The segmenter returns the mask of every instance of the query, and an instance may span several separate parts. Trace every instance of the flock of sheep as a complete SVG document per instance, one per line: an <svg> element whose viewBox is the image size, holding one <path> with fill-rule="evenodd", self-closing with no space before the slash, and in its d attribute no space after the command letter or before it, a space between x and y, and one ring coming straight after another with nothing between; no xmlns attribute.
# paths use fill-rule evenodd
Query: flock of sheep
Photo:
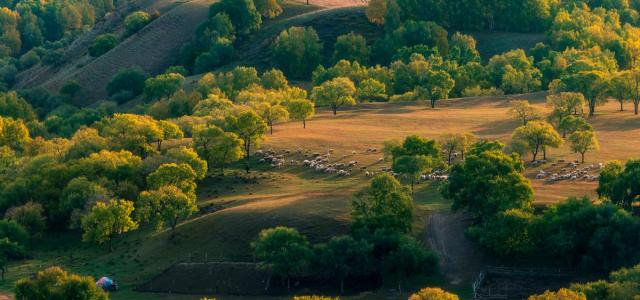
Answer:
<svg viewBox="0 0 640 300"><path fill-rule="evenodd" d="M600 178L598 174L590 175L590 172L599 172L604 167L604 163L593 164L580 168L580 162L576 161L566 163L558 172L541 170L536 174L536 179L543 180L549 183L552 183L565 180L575 181L579 180L596 181ZM557 167L564 163L564 160L560 160L556 163L552 163L551 167Z"/></svg>
<svg viewBox="0 0 640 300"><path fill-rule="evenodd" d="M299 148L295 151L289 150L276 151L272 149L266 150L258 150L255 154L260 157L260 163L267 163L273 168L282 168L286 166L301 166L318 173L331 174L335 174L339 176L346 177L358 172L367 177L372 177L381 172L387 172L399 179L403 175L393 172L390 167L383 166L374 171L366 166L359 166L359 162L355 160L347 161L348 155L343 155L341 159L346 161L344 162L331 162L331 158L334 154L334 150L329 148L324 155L318 152L313 152ZM431 173L419 176L420 181L444 181L448 179L448 176L444 170L435 170ZM379 154L378 148L369 148L363 151L364 154ZM382 163L385 159L381 157L377 159L377 163ZM354 149L352 156L358 154ZM299 159L294 158L295 154Z"/></svg>

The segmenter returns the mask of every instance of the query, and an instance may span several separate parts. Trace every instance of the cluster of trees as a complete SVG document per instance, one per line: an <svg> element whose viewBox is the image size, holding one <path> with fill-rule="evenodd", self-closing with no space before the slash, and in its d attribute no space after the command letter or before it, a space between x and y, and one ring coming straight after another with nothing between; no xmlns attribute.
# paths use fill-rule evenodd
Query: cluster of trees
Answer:
<svg viewBox="0 0 640 300"><path fill-rule="evenodd" d="M582 162L584 162L586 152L599 149L599 144L594 129L585 117L584 112L587 101L581 93L564 92L556 94L552 94L547 97L547 103L552 109L545 122L542 111L525 100L516 100L512 101L508 114L517 120L522 122L522 126L518 127L513 133L511 142L509 146L511 151L515 151L522 155L527 152L531 153L532 161L536 161L542 152L542 159L546 161L548 148L558 148L563 142L563 138L567 139L573 152L579 154Z"/></svg>
<svg viewBox="0 0 640 300"><path fill-rule="evenodd" d="M571 264L591 268L607 270L637 262L640 258L634 252L640 241L633 233L640 225L640 221L623 209L609 202L597 204L585 198L581 199L573 198L548 207L541 213L537 214L532 210L533 190L528 179L521 175L524 167L517 153L509 155L504 152L504 145L490 141L482 141L472 146L464 161L451 167L448 181L442 188L443 197L453 200L453 209L466 209L480 221L468 230L469 234L490 250L500 255L513 256L537 255L557 258ZM611 193L609 188L613 186L614 179L602 181L601 188L603 194ZM612 170L611 175L602 178L617 178Z"/></svg>
<svg viewBox="0 0 640 300"><path fill-rule="evenodd" d="M350 235L332 237L327 243L311 245L305 237L293 228L279 227L263 230L252 245L256 257L264 268L268 268L289 285L290 278L308 277L335 281L340 284L341 291L344 291L345 281L375 275L398 284L398 289L402 292L402 284L408 278L422 274L432 274L437 271L437 257L432 253L424 249L421 244L410 236L413 205L410 191L389 174L381 174L372 179L370 187L356 194L352 204L352 214L354 221Z"/></svg>
<svg viewBox="0 0 640 300"><path fill-rule="evenodd" d="M195 73L201 73L209 71L227 62L234 57L234 42L245 37L250 34L259 30L264 18L272 19L280 15L283 11L279 1L271 0L224 0L213 4L210 8L208 20L201 24L196 31L196 36L193 41L183 46L181 50L181 62Z"/></svg>
<svg viewBox="0 0 640 300"><path fill-rule="evenodd" d="M43 2L17 0L19 1L5 1L0 4L0 54L0 91L8 89L13 85L17 71L27 69L41 62L45 64L56 65L64 62L64 48L72 42L76 36L90 28L108 13L114 11L121 2L106 0L85 1L75 0L70 1L60 0ZM106 43L106 37L102 37L100 43Z"/></svg>
<svg viewBox="0 0 640 300"><path fill-rule="evenodd" d="M98 57L109 51L117 46L120 39L125 38L135 33L143 28L160 15L157 11L152 14L142 11L136 11L127 16L124 21L124 31L122 36L120 37L115 34L109 33L102 34L96 37L88 49L89 53L92 57Z"/></svg>

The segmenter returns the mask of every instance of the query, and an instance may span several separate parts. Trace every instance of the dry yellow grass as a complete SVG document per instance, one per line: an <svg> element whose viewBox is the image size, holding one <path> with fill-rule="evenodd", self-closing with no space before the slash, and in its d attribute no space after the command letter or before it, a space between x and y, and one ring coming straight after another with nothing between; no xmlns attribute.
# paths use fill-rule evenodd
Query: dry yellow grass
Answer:
<svg viewBox="0 0 640 300"><path fill-rule="evenodd" d="M408 135L416 134L429 138L437 138L444 133L471 132L481 138L497 139L507 143L512 132L520 123L507 117L510 99L528 99L541 109L548 111L543 93L530 95L448 100L440 102L436 110L431 109L424 103L390 104L368 104L332 115L328 112L321 112L308 123L307 129L303 129L300 123L290 122L278 125L274 129L274 135L268 137L265 147L284 149L296 149L300 147L317 151L325 151L335 149L337 156L349 155L349 160L357 160L371 165L380 158L382 154L362 154L365 149L375 147L380 149L384 140L401 139ZM601 146L600 151L587 153L587 163L596 163L614 160L626 160L640 155L640 116L635 116L629 111L619 112L615 102L597 108L597 115L590 120L595 127ZM596 183L590 182L562 182L554 184L547 184L532 177L538 169L529 169L526 173L532 181L536 191L536 202L542 204L552 203L570 196L594 195ZM549 157L553 160L574 160L579 157L571 152L566 144L559 149L549 150ZM357 151L359 155L351 156L351 151Z"/></svg>

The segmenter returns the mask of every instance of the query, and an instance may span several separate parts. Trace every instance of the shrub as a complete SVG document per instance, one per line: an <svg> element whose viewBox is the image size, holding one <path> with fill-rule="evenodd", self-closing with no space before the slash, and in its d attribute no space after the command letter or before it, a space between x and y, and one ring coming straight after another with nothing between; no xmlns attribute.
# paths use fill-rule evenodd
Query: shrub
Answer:
<svg viewBox="0 0 640 300"><path fill-rule="evenodd" d="M125 33L127 36L131 35L135 33L144 27L151 22L152 18L148 13L141 11L136 11L126 17L124 23L125 29Z"/></svg>
<svg viewBox="0 0 640 300"><path fill-rule="evenodd" d="M89 47L89 54L93 57L98 57L109 51L118 45L118 40L116 36L112 34L102 34L97 37Z"/></svg>
<svg viewBox="0 0 640 300"><path fill-rule="evenodd" d="M139 95L143 92L145 85L145 81L147 77L146 73L139 67L135 67L121 70L111 79L107 86L108 95L119 103L121 103L131 99Z"/></svg>
<svg viewBox="0 0 640 300"><path fill-rule="evenodd" d="M281 32L277 38L273 46L273 59L276 65L289 76L300 79L309 78L315 68L320 64L322 57L321 51L323 46L315 30L310 27L292 27Z"/></svg>

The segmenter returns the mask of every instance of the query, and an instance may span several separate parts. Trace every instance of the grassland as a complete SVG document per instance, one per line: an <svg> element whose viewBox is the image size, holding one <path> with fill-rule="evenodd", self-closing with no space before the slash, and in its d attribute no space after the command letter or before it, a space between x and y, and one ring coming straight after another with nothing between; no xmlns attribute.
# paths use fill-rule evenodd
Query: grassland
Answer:
<svg viewBox="0 0 640 300"><path fill-rule="evenodd" d="M178 261L195 260L251 260L249 243L261 229L278 225L297 227L314 242L323 241L333 235L347 232L351 194L367 185L368 179L360 172L348 177L320 174L295 166L274 170L261 166L262 170L254 172L248 178L244 175L211 178L199 183L199 203L204 213L180 225L176 239L168 240L168 232L152 233L150 229L144 229L118 240L115 251L110 253L104 248L80 243L77 232L43 237L31 259L11 265L6 281L0 285L0 290L9 291L15 279L27 276L36 270L52 265L61 265L73 271L96 276L110 275L118 279L124 291L112 295L117 299L197 299L193 297L143 295L132 293L133 288ZM266 149L302 149L324 152L334 148L334 160L356 160L373 171L388 163L379 163L380 153L366 153L367 148L381 148L382 141L400 139L413 133L433 139L447 132L471 132L482 138L489 138L507 141L518 122L507 119L506 113L511 98L528 98L543 110L548 110L542 93L515 97L442 100L438 109L429 109L426 103L386 104L364 104L334 116L323 110L303 128L299 122L289 122L276 125L273 136L267 136L262 147ZM596 163L617 159L624 160L637 156L640 148L640 119L628 111L619 113L617 104L611 103L598 108L598 113L592 120L601 144L601 150L587 155L588 163ZM538 169L528 169L526 173L532 180L536 193L536 204L541 205L552 203L570 196L594 195L595 182L561 182L551 185L532 178ZM450 204L439 195L437 183L420 184L415 196L416 210L414 234L422 236L425 221L431 211L446 211ZM551 160L563 159L572 160L578 158L564 145L559 149L550 151ZM464 292L467 285L452 286L452 289ZM433 284L433 278L415 284ZM389 296L380 294L365 299Z"/></svg>

